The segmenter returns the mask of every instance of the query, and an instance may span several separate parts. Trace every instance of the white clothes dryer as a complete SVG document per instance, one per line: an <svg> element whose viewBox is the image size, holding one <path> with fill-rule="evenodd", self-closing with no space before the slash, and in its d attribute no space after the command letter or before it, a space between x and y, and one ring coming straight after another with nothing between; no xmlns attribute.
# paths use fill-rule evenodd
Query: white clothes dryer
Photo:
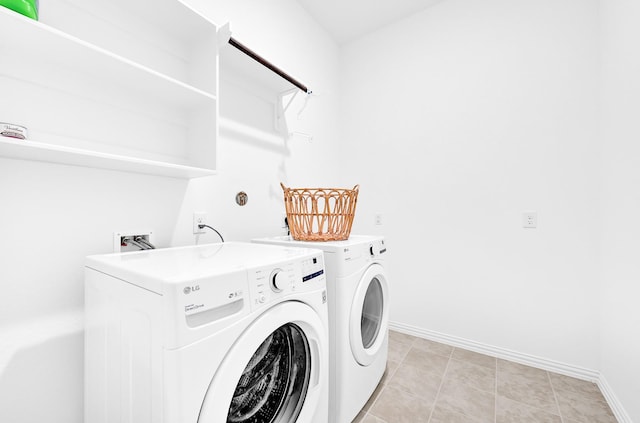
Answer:
<svg viewBox="0 0 640 423"><path fill-rule="evenodd" d="M85 412L86 423L265 423L328 423L328 315L323 255L321 251L242 243L224 243L93 256L86 258Z"/></svg>
<svg viewBox="0 0 640 423"><path fill-rule="evenodd" d="M383 237L377 236L362 236L352 235L348 240L342 241L316 242L296 241L289 236L256 239L252 241L258 243L321 249L324 253L329 304L330 370L329 377L329 420L333 423L351 423L369 399L379 383L385 371L388 351L389 297L388 282L384 264L387 249Z"/></svg>

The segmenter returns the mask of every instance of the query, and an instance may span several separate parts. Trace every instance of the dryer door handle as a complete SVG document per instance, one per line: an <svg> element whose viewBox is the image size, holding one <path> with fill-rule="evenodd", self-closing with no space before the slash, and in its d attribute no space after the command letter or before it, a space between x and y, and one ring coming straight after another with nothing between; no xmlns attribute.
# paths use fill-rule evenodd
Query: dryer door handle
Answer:
<svg viewBox="0 0 640 423"><path fill-rule="evenodd" d="M310 383L313 387L317 386L319 382L319 378L321 361L320 350L317 341L312 339L310 342L310 346L312 351L311 358L316 361L311 363L311 369L312 373Z"/></svg>

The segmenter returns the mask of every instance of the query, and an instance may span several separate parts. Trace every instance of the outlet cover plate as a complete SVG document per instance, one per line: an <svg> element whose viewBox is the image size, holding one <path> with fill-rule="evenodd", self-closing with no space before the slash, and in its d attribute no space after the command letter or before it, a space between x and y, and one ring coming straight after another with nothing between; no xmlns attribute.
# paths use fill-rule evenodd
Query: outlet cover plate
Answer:
<svg viewBox="0 0 640 423"><path fill-rule="evenodd" d="M205 212L194 212L193 217L193 234L202 234L206 232L205 228L201 229L197 226L201 224L206 225L207 223L207 213Z"/></svg>
<svg viewBox="0 0 640 423"><path fill-rule="evenodd" d="M538 219L537 212L535 211L526 211L522 213L522 224L523 228L537 228L537 223Z"/></svg>

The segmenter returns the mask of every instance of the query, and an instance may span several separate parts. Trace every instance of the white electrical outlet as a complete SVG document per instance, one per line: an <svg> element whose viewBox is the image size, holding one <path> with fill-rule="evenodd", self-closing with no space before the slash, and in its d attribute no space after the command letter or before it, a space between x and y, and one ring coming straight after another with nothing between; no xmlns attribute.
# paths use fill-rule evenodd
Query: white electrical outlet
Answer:
<svg viewBox="0 0 640 423"><path fill-rule="evenodd" d="M535 211L526 211L522 213L522 224L523 228L537 228L537 212Z"/></svg>
<svg viewBox="0 0 640 423"><path fill-rule="evenodd" d="M206 232L205 228L200 229L199 225L206 225L207 223L207 213L205 212L194 212L193 217L193 234L201 234Z"/></svg>
<svg viewBox="0 0 640 423"><path fill-rule="evenodd" d="M383 218L382 214L378 213L374 215L374 221L375 225L383 225Z"/></svg>

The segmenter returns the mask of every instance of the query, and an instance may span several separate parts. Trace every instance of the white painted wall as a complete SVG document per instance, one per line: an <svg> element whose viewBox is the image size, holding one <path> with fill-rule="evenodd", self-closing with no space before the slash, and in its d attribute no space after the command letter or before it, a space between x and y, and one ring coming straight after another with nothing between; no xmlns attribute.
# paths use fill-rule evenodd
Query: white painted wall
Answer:
<svg viewBox="0 0 640 423"><path fill-rule="evenodd" d="M540 1L532 2L504 0L448 0L343 47L344 143L350 162L343 165L354 182L362 184L356 233L384 233L388 240L391 279L391 318L393 322L589 369L598 369L598 264L599 221L598 192L599 140L597 135L598 27L596 0ZM538 229L521 228L521 211L537 210L539 221ZM383 213L384 226L374 226L374 213Z"/></svg>
<svg viewBox="0 0 640 423"><path fill-rule="evenodd" d="M640 4L633 1L607 0L601 2L603 62L603 211L604 225L603 238L602 315L601 371L609 386L616 394L632 421L640 422L640 335L640 310L638 306L640 273L640 227L636 224L640 211L640 167L640 154L638 118L640 114L640 53L638 49L640 12Z"/></svg>
<svg viewBox="0 0 640 423"><path fill-rule="evenodd" d="M111 252L113 231L152 229L159 247L219 241L212 231L197 238L191 234L193 211L203 211L209 214L209 224L215 227L229 240L248 240L253 237L279 234L283 208L279 180L295 186L337 182L336 172L328 172L339 134L336 125L326 124L336 121L338 51L334 43L294 0L208 2L204 0L193 0L191 4L220 24L231 19L236 37L314 89L319 95L311 100L300 127L315 136L313 142L296 138L287 143L273 129L269 104L240 86L225 83L221 88L221 108L223 116L219 146L219 175L190 181L0 158L0 290L0 422L20 423L44 421L55 423L82 422L82 347L83 259L88 254ZM234 203L235 193L241 190L249 193L249 204L242 209ZM238 110L238 101L242 102L242 114Z"/></svg>
<svg viewBox="0 0 640 423"><path fill-rule="evenodd" d="M218 173L215 177L192 180L181 206L173 239L175 246L194 242L190 231L193 211L202 210L209 213L210 224L220 230L227 239L242 240L279 234L284 209L280 181L290 186L312 186L339 183L339 176L335 169L333 156L340 135L336 126L337 112L338 48L332 40L294 0L282 0L263 2L256 0L237 1L227 0L218 1L192 0L189 4L219 22L231 22L233 36L308 86L314 93L295 128L313 135L313 141L296 135L285 143L275 128L271 94L254 89L250 81L230 77L228 69L223 65L221 71L220 104L221 114ZM235 204L235 194L242 190L249 194L249 203L241 208ZM198 242L217 241L216 234L206 234Z"/></svg>
<svg viewBox="0 0 640 423"><path fill-rule="evenodd" d="M86 255L112 251L112 233L121 230L153 228L158 245L165 246L170 244L173 229L187 184L181 180L26 161L0 159L0 216L2 239L0 246L0 414L0 421L15 422L53 421L58 422L82 422L83 336L82 332L83 278L83 260Z"/></svg>

